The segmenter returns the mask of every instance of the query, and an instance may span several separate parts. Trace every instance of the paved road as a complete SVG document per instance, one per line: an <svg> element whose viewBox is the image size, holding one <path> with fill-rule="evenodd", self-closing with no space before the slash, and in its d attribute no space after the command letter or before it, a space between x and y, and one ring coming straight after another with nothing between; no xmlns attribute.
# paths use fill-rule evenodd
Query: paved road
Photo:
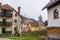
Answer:
<svg viewBox="0 0 60 40"><path fill-rule="evenodd" d="M0 40L10 40L12 39L4 38L0 38Z"/></svg>

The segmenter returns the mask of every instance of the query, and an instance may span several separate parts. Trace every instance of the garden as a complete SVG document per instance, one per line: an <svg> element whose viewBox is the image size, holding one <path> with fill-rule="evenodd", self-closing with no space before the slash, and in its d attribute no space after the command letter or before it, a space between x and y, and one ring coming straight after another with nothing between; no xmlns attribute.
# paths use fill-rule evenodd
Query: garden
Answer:
<svg viewBox="0 0 60 40"><path fill-rule="evenodd" d="M1 36L0 38L7 38L13 40L43 40L45 39L40 36L42 36L40 32L23 32L21 36L17 37L19 36Z"/></svg>

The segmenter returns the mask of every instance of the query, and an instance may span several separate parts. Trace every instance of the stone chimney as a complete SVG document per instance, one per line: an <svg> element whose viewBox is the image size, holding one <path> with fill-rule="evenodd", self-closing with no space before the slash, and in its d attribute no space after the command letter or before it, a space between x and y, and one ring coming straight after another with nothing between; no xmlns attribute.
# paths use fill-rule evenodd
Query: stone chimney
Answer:
<svg viewBox="0 0 60 40"><path fill-rule="evenodd" d="M20 15L20 8L22 7L18 7L18 15Z"/></svg>

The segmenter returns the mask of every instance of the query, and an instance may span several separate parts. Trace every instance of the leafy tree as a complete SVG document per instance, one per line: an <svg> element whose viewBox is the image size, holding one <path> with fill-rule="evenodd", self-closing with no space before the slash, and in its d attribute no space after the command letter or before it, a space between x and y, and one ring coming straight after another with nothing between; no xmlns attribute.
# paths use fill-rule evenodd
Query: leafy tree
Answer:
<svg viewBox="0 0 60 40"><path fill-rule="evenodd" d="M48 25L48 21L47 20L43 23L47 26Z"/></svg>

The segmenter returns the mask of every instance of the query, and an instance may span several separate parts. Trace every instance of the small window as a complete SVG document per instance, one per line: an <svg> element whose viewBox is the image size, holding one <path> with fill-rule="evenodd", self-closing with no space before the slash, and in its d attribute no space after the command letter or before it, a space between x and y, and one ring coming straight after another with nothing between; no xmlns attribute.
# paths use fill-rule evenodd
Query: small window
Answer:
<svg viewBox="0 0 60 40"><path fill-rule="evenodd" d="M17 20L15 18L14 22L17 23Z"/></svg>
<svg viewBox="0 0 60 40"><path fill-rule="evenodd" d="M3 19L2 24L5 25L6 23L6 19Z"/></svg>
<svg viewBox="0 0 60 40"><path fill-rule="evenodd" d="M14 15L17 16L17 14Z"/></svg>
<svg viewBox="0 0 60 40"><path fill-rule="evenodd" d="M59 18L59 14L57 9L55 9L54 12L54 19L58 19Z"/></svg>

